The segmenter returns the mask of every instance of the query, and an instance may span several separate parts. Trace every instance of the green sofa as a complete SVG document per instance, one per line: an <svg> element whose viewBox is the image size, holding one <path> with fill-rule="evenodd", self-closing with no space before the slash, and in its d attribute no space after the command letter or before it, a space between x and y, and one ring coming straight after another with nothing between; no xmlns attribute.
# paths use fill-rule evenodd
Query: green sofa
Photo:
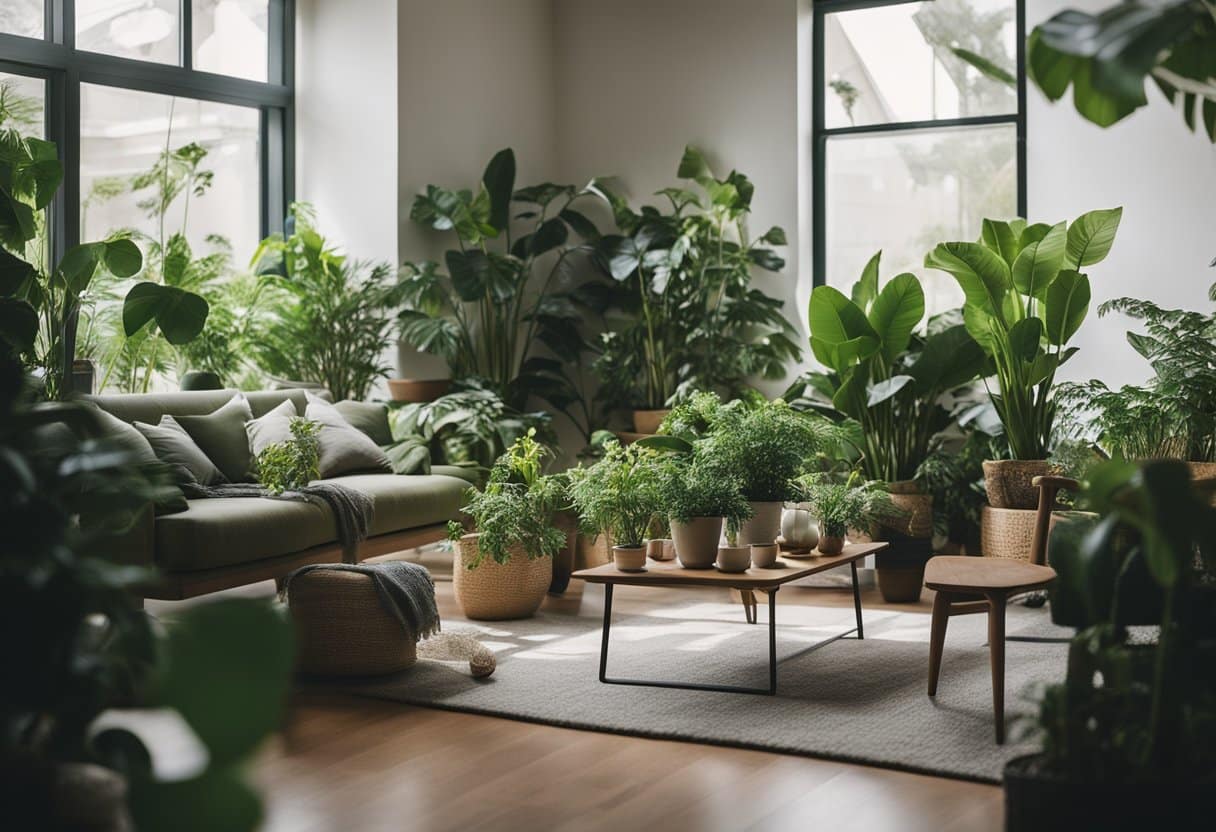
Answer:
<svg viewBox="0 0 1216 832"><path fill-rule="evenodd" d="M262 498L189 499L187 510L155 516L151 506L129 534L109 545L111 557L126 563L157 566L160 579L144 593L146 597L175 600L269 579L279 579L300 566L320 562L353 562L445 538L447 521L459 519L465 491L470 484L468 469L435 465L432 474L404 476L390 473L353 474L332 479L371 496L375 504L371 535L352 553L338 544L335 520L328 509L311 503ZM93 395L85 399L124 422L158 423L162 416L208 415L229 401L237 390L215 390L145 394ZM302 414L306 403L303 389L244 393L256 418L290 398Z"/></svg>

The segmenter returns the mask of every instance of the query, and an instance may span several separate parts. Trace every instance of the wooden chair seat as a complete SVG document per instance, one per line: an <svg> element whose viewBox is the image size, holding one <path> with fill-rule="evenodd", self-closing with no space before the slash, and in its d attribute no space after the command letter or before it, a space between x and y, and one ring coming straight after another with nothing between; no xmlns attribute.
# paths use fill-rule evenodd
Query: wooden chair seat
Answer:
<svg viewBox="0 0 1216 832"><path fill-rule="evenodd" d="M1003 558L988 558L969 556L937 556L928 561L925 571L925 586L936 591L982 594L992 590L1002 589L1011 594L1041 588L1055 578L1056 574L1051 567Z"/></svg>

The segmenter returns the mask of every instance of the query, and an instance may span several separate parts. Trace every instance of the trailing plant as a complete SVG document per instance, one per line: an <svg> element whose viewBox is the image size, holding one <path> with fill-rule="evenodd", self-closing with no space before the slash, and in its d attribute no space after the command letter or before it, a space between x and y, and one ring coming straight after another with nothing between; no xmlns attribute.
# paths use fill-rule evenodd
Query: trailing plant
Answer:
<svg viewBox="0 0 1216 832"><path fill-rule="evenodd" d="M614 440L604 444L603 456L592 465L569 470L569 496L579 516L581 530L590 535L606 534L615 546L640 547L647 536L654 519L661 511L664 504L661 488L661 463L657 454L636 445L623 446Z"/></svg>
<svg viewBox="0 0 1216 832"><path fill-rule="evenodd" d="M1060 400L1066 402L1071 416L1067 422L1067 432L1099 442L1110 455L1131 459L1173 458L1192 461L1216 461L1216 311L1202 312L1162 308L1151 302L1129 298L1117 298L1099 306L1100 316L1115 310L1143 322L1148 333L1127 332L1128 341L1151 365L1155 375L1145 384L1112 390L1099 380L1061 386ZM1216 284L1208 293L1216 302Z"/></svg>
<svg viewBox="0 0 1216 832"><path fill-rule="evenodd" d="M557 443L550 414L542 411L522 413L511 408L494 392L467 381L456 385L456 390L431 402L394 405L389 409L389 421L394 443L385 449L397 474L429 473L432 464L477 465L488 468L521 437L530 433L546 446L555 447Z"/></svg>
<svg viewBox="0 0 1216 832"><path fill-rule="evenodd" d="M569 417L589 442L595 417L579 371L580 360L589 348L581 331L582 313L576 304L582 296L572 291L572 274L600 236L595 224L576 206L595 193L595 181L582 188L547 183L515 189L516 165L514 153L510 148L499 151L487 165L476 193L430 185L414 201L409 217L426 228L455 234L458 248L445 252L446 275L433 260L406 264L403 296L405 308L400 314L402 338L417 348L446 359L455 378L479 378L513 407L523 409L530 394L538 396Z"/></svg>
<svg viewBox="0 0 1216 832"><path fill-rule="evenodd" d="M1046 459L1052 436L1057 406L1052 396L1056 372L1077 350L1065 347L1087 316L1090 297L1089 277L1079 270L1103 261L1111 249L1121 216L1122 208L1089 212L1071 223L1061 222L1053 226L1041 223L1029 225L1020 219L1007 222L984 219L981 241L939 243L925 258L925 266L949 272L966 294L963 315L966 330L992 360L999 393L989 393L1000 417L1014 459Z"/></svg>
<svg viewBox="0 0 1216 832"><path fill-rule="evenodd" d="M601 186L597 189L609 201L621 234L602 237L597 246L600 263L615 283L608 302L619 312L602 338L595 368L601 380L601 400L614 407L662 408L694 390L714 390L733 397L745 389L748 377L782 378L787 364L801 359L801 350L793 339L796 332L781 312L783 303L750 286L754 267L778 273L786 263L769 247L786 245L785 231L775 226L753 241L746 227L755 186L738 171L717 179L700 150L686 147L677 175L689 184L658 191L671 205L666 213L648 204L635 213L620 196Z"/></svg>
<svg viewBox="0 0 1216 832"><path fill-rule="evenodd" d="M126 277L138 273L142 265L142 255L133 241L120 237L80 244L68 250L57 264L51 265L45 235L45 211L60 187L63 175L55 143L22 134L12 125L14 100L7 87L0 86L0 215L0 343L22 356L25 366L40 375L44 396L55 401L71 393L71 372L78 311L94 277L102 267Z"/></svg>
<svg viewBox="0 0 1216 832"><path fill-rule="evenodd" d="M1148 103L1143 84L1150 78L1172 106L1180 110L1189 131L1201 122L1205 136L1216 143L1216 2L1209 0L1125 0L1093 14L1073 9L1065 9L1034 29L1027 42L1027 74L1052 102L1060 100L1072 85L1075 108L1084 118L1104 128L1112 125Z"/></svg>
<svg viewBox="0 0 1216 832"><path fill-rule="evenodd" d="M1200 493L1192 483L1188 467L1176 461L1156 461L1139 466L1116 460L1092 471L1081 503L1102 515L1097 522L1075 521L1059 524L1051 536L1051 560L1058 574L1050 589L1052 621L1077 630L1070 644L1066 681L1047 687L1037 716L1043 743L1042 764L1050 774L1078 782L1202 782L1216 770L1216 678L1213 648L1216 626L1211 576L1216 568L1216 512L1209 493ZM1159 629L1155 643L1130 637L1129 627L1155 624Z"/></svg>
<svg viewBox="0 0 1216 832"><path fill-rule="evenodd" d="M900 512L892 503L883 483L863 480L860 472L852 471L844 482L840 482L826 473L813 473L804 475L798 479L802 500L810 504L812 512L820 519L824 536L843 537L849 528L867 529L883 519L898 516Z"/></svg>
<svg viewBox="0 0 1216 832"><path fill-rule="evenodd" d="M289 423L291 438L282 442L272 444L261 451L255 459L255 469L260 483L273 494L281 494L285 491L294 491L319 478L320 447L319 443L320 423L297 416L292 418Z"/></svg>
<svg viewBox="0 0 1216 832"><path fill-rule="evenodd" d="M535 431L530 431L518 439L494 465L484 491L469 488L467 504L462 511L474 520L478 535L477 555L468 564L469 569L475 569L487 555L501 565L509 562L513 548L522 550L529 559L553 556L566 544L566 534L552 524L553 516L565 501L565 484L560 478L541 474L542 460L550 452L535 440Z"/></svg>
<svg viewBox="0 0 1216 832"><path fill-rule="evenodd" d="M315 211L305 203L292 203L283 234L276 233L262 241L251 260L256 273L266 278L275 293L268 301L272 314L259 332L256 353L259 366L272 375L323 384L338 399L365 400L373 383L392 369L384 363L384 355L394 343L391 311L399 305L406 292L391 266L349 260L326 241L315 227Z"/></svg>
<svg viewBox="0 0 1216 832"><path fill-rule="evenodd" d="M808 373L785 394L810 406L856 420L861 428L861 467L867 478L891 482L911 479L928 454L933 437L951 422L941 398L949 391L972 382L986 370L985 354L956 315L935 316L924 333L917 333L925 313L924 295L918 278L909 272L898 275L880 287L880 251L870 259L848 297L829 285L815 287L809 303L810 345L815 356L829 371Z"/></svg>

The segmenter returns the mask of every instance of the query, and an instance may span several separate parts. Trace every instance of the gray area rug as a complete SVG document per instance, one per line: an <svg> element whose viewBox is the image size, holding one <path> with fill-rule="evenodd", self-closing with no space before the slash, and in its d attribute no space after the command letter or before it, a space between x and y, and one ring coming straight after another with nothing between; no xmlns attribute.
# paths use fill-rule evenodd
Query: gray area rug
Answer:
<svg viewBox="0 0 1216 832"><path fill-rule="evenodd" d="M790 753L984 782L999 782L1004 761L1033 749L1014 718L1033 711L1033 689L1063 677L1067 644L1012 642L1007 645L1006 705L1012 739L1003 746L994 744L985 615L957 617L950 622L937 698L926 696L929 615L878 610L865 612L866 640L843 639L779 665L776 697L600 684L597 678L601 619L542 612L531 620L495 623L445 621L444 631L471 630L497 653L498 669L488 680L472 680L466 667L426 661L397 676L338 684L343 692L407 703L577 728ZM695 602L657 606L646 615L614 616L607 675L755 686L767 685L767 610L761 605L761 625L747 625L739 605ZM778 604L778 659L852 626L852 610ZM1047 610L1014 606L1009 609L1008 635L1065 636L1070 632L1050 625Z"/></svg>

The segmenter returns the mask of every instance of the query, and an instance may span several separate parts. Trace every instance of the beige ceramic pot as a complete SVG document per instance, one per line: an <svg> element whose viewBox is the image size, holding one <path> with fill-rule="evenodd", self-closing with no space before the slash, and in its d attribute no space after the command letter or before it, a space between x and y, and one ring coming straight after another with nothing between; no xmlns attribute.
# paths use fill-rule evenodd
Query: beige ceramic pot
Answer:
<svg viewBox="0 0 1216 832"><path fill-rule="evenodd" d="M614 546L612 550L613 554L613 561L618 570L626 572L641 572L646 570L646 546Z"/></svg>
<svg viewBox="0 0 1216 832"><path fill-rule="evenodd" d="M1031 484L1035 477L1047 475L1052 471L1048 460L987 460L982 463L988 500L989 504L995 508L1014 509L1037 509L1039 495L1038 489Z"/></svg>
<svg viewBox="0 0 1216 832"><path fill-rule="evenodd" d="M670 412L670 409L659 409L655 410L633 410L633 424L634 430L637 434L648 435L656 434L662 422Z"/></svg>
<svg viewBox="0 0 1216 832"><path fill-rule="evenodd" d="M751 501L750 505L753 511L753 516L741 524L737 538L738 545L747 545L753 543L768 543L773 541L777 538L781 531L783 503L779 501Z"/></svg>
<svg viewBox="0 0 1216 832"><path fill-rule="evenodd" d="M402 402L430 402L446 394L450 388L451 379L388 379L388 384L391 398L395 401Z"/></svg>
<svg viewBox="0 0 1216 832"><path fill-rule="evenodd" d="M683 567L694 569L707 569L713 567L717 556L717 550L722 528L723 521L721 517L699 517L685 523L671 521L672 537L677 557Z"/></svg>
<svg viewBox="0 0 1216 832"><path fill-rule="evenodd" d="M647 540L646 547L647 556L652 559L658 561L666 561L675 559L675 550L674 543L671 539L665 538L652 538Z"/></svg>
<svg viewBox="0 0 1216 832"><path fill-rule="evenodd" d="M733 546L726 545L718 548L716 560L714 564L719 571L729 573L740 573L746 571L751 566L751 547L739 545Z"/></svg>
<svg viewBox="0 0 1216 832"><path fill-rule="evenodd" d="M800 503L783 510L780 529L783 542L788 548L810 550L817 546L819 537L814 516L806 503Z"/></svg>
<svg viewBox="0 0 1216 832"><path fill-rule="evenodd" d="M752 565L759 568L767 568L775 566L778 554L778 546L774 543L761 544L753 543L750 546L750 554Z"/></svg>
<svg viewBox="0 0 1216 832"><path fill-rule="evenodd" d="M474 569L468 566L475 561L478 553L477 534L469 534L460 538L454 558L453 573L454 593L467 618L478 620L501 620L527 618L535 614L546 594L552 579L552 559L548 557L529 558L520 546L512 549L507 563L501 565L486 555Z"/></svg>

